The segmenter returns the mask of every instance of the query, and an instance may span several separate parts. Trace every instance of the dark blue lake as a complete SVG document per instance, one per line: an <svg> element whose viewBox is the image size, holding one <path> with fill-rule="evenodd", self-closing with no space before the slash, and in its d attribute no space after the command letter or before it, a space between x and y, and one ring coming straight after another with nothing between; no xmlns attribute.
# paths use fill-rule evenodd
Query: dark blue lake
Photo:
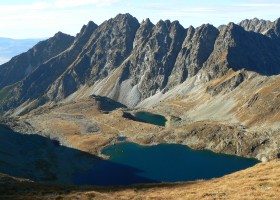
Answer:
<svg viewBox="0 0 280 200"><path fill-rule="evenodd" d="M154 146L141 146L134 143L123 142L105 148L102 153L111 157L108 161L101 161L94 166L91 171L76 174L75 183L80 184L109 185L123 185L139 183L165 182L188 181L200 179L210 179L216 177L220 177L224 175L250 167L259 162L256 160L221 154L216 154L209 151L196 151L189 148L187 146L175 144L162 144Z"/></svg>
<svg viewBox="0 0 280 200"><path fill-rule="evenodd" d="M135 117L137 121L139 121L152 124L160 126L165 126L165 124L167 120L164 116L160 115L147 112L138 112L134 114L134 118Z"/></svg>

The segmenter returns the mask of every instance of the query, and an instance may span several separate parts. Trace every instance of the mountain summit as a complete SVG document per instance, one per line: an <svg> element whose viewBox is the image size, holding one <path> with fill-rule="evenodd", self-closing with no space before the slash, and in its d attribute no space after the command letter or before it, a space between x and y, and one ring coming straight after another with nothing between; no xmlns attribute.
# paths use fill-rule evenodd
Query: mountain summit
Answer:
<svg viewBox="0 0 280 200"><path fill-rule="evenodd" d="M1 108L3 113L12 110L18 110L17 114L31 110L47 102L55 102L74 99L95 94L109 97L130 107L135 107L148 98L157 94L163 94L195 76L200 76L202 82L213 80L225 75L231 70L236 71L241 70L252 71L264 76L276 75L280 73L280 58L279 19L274 22L255 19L242 21L239 25L231 23L218 29L208 23L196 28L192 27L185 29L178 21L160 20L155 26L148 18L140 24L137 19L129 14L120 14L115 17L104 22L98 26L92 22L85 24L75 38L59 32L53 37L36 45L27 52L15 57L9 62L0 66Z"/></svg>

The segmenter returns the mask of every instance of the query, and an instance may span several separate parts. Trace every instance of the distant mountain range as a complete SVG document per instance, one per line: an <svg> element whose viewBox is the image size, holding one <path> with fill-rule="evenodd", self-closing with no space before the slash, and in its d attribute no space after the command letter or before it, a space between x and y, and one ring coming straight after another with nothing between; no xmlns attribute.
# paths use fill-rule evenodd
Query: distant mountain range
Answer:
<svg viewBox="0 0 280 200"><path fill-rule="evenodd" d="M11 58L24 52L31 48L37 43L44 39L16 39L6 38L0 37L0 64L2 64L10 60Z"/></svg>
<svg viewBox="0 0 280 200"><path fill-rule="evenodd" d="M84 26L75 38L59 32L53 37L38 44L27 52L15 57L7 63L0 66L0 87L9 86L9 92L5 92L5 88L1 90L2 98L6 100L0 103L3 112L16 108L22 105L28 110L49 101L60 101L66 98L75 98L83 93L102 95L113 99L131 107L137 106L145 99L159 93L163 94L194 76L199 76L202 82L207 82L221 77L231 70L237 71L243 69L256 72L262 75L275 75L280 73L280 44L279 19L274 22L254 19L242 21L239 25L232 23L217 28L206 23L196 28L191 26L186 29L177 21L161 20L154 26L148 18L140 24L137 19L129 14L120 14L113 18L97 26L93 21ZM241 73L232 84L235 88L246 79L246 75ZM26 106L32 102L32 106Z"/></svg>

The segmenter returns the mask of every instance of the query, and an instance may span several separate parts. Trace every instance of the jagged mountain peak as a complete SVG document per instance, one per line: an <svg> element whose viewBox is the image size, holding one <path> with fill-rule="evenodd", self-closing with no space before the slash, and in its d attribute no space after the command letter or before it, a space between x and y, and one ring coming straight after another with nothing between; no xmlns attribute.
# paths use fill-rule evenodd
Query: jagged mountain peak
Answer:
<svg viewBox="0 0 280 200"><path fill-rule="evenodd" d="M161 20L160 20L156 23L155 27L158 29L164 30L168 30L168 25L169 23L165 21Z"/></svg>
<svg viewBox="0 0 280 200"><path fill-rule="evenodd" d="M115 17L108 20L101 24L102 25L109 23L109 24L116 23L121 24L119 25L124 25L128 24L131 25L135 24L139 24L138 20L130 14L128 13L124 14L119 14Z"/></svg>
<svg viewBox="0 0 280 200"><path fill-rule="evenodd" d="M246 36L246 32L243 27L240 26L232 22L230 22L227 26L223 27L220 31L220 38L224 38L223 39L221 42L224 46L228 46L226 45L232 46L236 45L236 42L240 40L239 39L244 33Z"/></svg>
<svg viewBox="0 0 280 200"><path fill-rule="evenodd" d="M186 29L191 30L195 30L194 26L191 25Z"/></svg>
<svg viewBox="0 0 280 200"><path fill-rule="evenodd" d="M207 62L203 68L211 73L209 74L213 79L225 74L230 69L237 71L243 69L250 71L258 72L263 75L271 75L280 73L279 67L280 61L279 57L280 53L280 47L279 43L275 40L264 35L260 33L251 31L246 31L243 27L233 23L229 23L226 27L221 30L218 38L215 43L215 48L213 52Z"/></svg>
<svg viewBox="0 0 280 200"><path fill-rule="evenodd" d="M96 29L98 26L97 24L92 21L89 21L86 26L85 24L80 32L87 32L88 30L92 30L91 31Z"/></svg>
<svg viewBox="0 0 280 200"><path fill-rule="evenodd" d="M280 34L280 18L276 19L278 20L275 20L274 24L275 24L276 31Z"/></svg>
<svg viewBox="0 0 280 200"><path fill-rule="evenodd" d="M155 26L150 20L148 17L147 19L143 20L142 21L140 25L139 29L143 29L143 27L148 27L153 26L151 27Z"/></svg>
<svg viewBox="0 0 280 200"><path fill-rule="evenodd" d="M141 25L148 24L153 24L154 25L150 20L149 18L144 19L146 20L142 20Z"/></svg>
<svg viewBox="0 0 280 200"><path fill-rule="evenodd" d="M119 20L135 20L136 18L129 13L125 13L125 14L120 13L117 15L116 16L114 19Z"/></svg>
<svg viewBox="0 0 280 200"><path fill-rule="evenodd" d="M154 34L159 33L165 33L170 32L170 34L175 31L184 29L184 28L177 20L172 22L169 20L164 20L166 21L160 20L159 20L154 27Z"/></svg>
<svg viewBox="0 0 280 200"><path fill-rule="evenodd" d="M60 31L56 33L53 37L57 38L66 36L70 36L69 35L64 33Z"/></svg>
<svg viewBox="0 0 280 200"><path fill-rule="evenodd" d="M278 28L280 25L280 18L277 18L274 22L274 23Z"/></svg>
<svg viewBox="0 0 280 200"><path fill-rule="evenodd" d="M98 27L99 26L92 21L89 21L85 26L84 24L80 32L83 32L87 30L85 29L89 29L94 27Z"/></svg>
<svg viewBox="0 0 280 200"><path fill-rule="evenodd" d="M218 29L213 26L209 24L204 24L196 28L192 27L192 26L187 29L187 34L183 43L182 48L178 56L172 73L169 79L168 88L171 88L185 81L189 77L195 76L202 67L204 62L206 61L212 52L214 47L215 41L219 33Z"/></svg>
<svg viewBox="0 0 280 200"><path fill-rule="evenodd" d="M226 27L227 31L228 30L238 29L236 30L240 29L238 30L245 29L243 28L237 24L236 24L232 22L228 23L228 25Z"/></svg>
<svg viewBox="0 0 280 200"><path fill-rule="evenodd" d="M149 19L143 20L140 24L136 18L127 13L118 15L104 22L98 26L92 21L84 25L72 44L67 50L40 65L20 83L16 85L14 102L19 102L16 106L43 96L46 101L60 101L85 88L90 88L88 94L93 94L106 96L132 107L149 97L160 92L165 92L195 76L201 71L206 73L208 78L206 81L220 77L225 74L231 69L236 70L244 69L254 71L264 75L278 74L280 70L276 67L280 64L279 51L280 46L276 39L280 20L273 22L274 26L269 31L273 37L250 31L246 29L260 30L253 24L261 25L269 22L256 19L250 20L244 20L242 24L230 23L219 29L210 24L203 24L195 29L192 25L186 29L177 21L161 20L154 25ZM57 33L56 38L64 37L63 33Z"/></svg>
<svg viewBox="0 0 280 200"><path fill-rule="evenodd" d="M173 27L177 29L179 28L180 29L185 29L180 23L178 20L176 20L172 22L170 26L171 29Z"/></svg>
<svg viewBox="0 0 280 200"><path fill-rule="evenodd" d="M266 20L255 18L251 19L246 19L237 24L241 26L247 31L251 31L259 33L266 35L267 32L274 27L275 21L273 22L269 20Z"/></svg>
<svg viewBox="0 0 280 200"><path fill-rule="evenodd" d="M196 28L195 30L197 33L198 34L207 34L207 32L216 31L214 32L219 32L219 30L214 26L210 24L202 24L202 25Z"/></svg>
<svg viewBox="0 0 280 200"><path fill-rule="evenodd" d="M83 46L88 42L90 37L97 28L99 26L92 21L89 21L87 25L83 25L83 26L80 31L76 36L74 43L73 47L74 46L78 46L82 47Z"/></svg>
<svg viewBox="0 0 280 200"><path fill-rule="evenodd" d="M133 44L133 48L136 48L134 47L138 46L144 42L148 40L147 39L151 33L152 30L155 25L147 18L147 19L142 21L138 30L137 30Z"/></svg>
<svg viewBox="0 0 280 200"><path fill-rule="evenodd" d="M52 37L46 40L42 41L38 43L32 48L26 52L14 57L8 62L0 66L0 88L9 85L13 84L23 79L28 76L40 65L47 61L51 58L56 56L67 49L74 41L74 37L63 33L59 32Z"/></svg>
<svg viewBox="0 0 280 200"><path fill-rule="evenodd" d="M208 23L204 24L203 24L197 28L201 27L205 28L203 27L207 28L211 27L212 28L213 27L217 29L216 27L211 24Z"/></svg>

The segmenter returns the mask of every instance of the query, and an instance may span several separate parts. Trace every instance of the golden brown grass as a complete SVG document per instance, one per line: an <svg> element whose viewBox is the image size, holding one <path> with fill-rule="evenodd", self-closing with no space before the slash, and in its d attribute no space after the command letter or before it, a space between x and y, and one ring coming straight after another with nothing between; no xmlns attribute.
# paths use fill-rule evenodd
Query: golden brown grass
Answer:
<svg viewBox="0 0 280 200"><path fill-rule="evenodd" d="M261 163L251 168L234 173L220 178L208 180L202 180L190 182L180 183L143 184L135 185L124 187L106 187L84 186L74 186L52 185L48 185L32 183L14 183L1 185L0 190L0 199L87 199L121 199L125 200L160 199L203 199L207 200L218 199L232 199L236 200L243 199L253 200L258 199L262 200L279 199L280 197L280 160L278 160L265 163Z"/></svg>
<svg viewBox="0 0 280 200"><path fill-rule="evenodd" d="M256 88L252 89L253 86L248 85L244 90L248 92L246 94L247 98L242 98L242 96L236 96L239 102L235 110L238 114L236 115L240 121L246 122L246 126L260 126L264 124L268 127L270 125L274 123L279 122L280 118L280 96L279 89L280 80L278 76L269 80L259 80L258 82L254 83ZM262 82L265 82L266 81L265 85L263 87Z"/></svg>

